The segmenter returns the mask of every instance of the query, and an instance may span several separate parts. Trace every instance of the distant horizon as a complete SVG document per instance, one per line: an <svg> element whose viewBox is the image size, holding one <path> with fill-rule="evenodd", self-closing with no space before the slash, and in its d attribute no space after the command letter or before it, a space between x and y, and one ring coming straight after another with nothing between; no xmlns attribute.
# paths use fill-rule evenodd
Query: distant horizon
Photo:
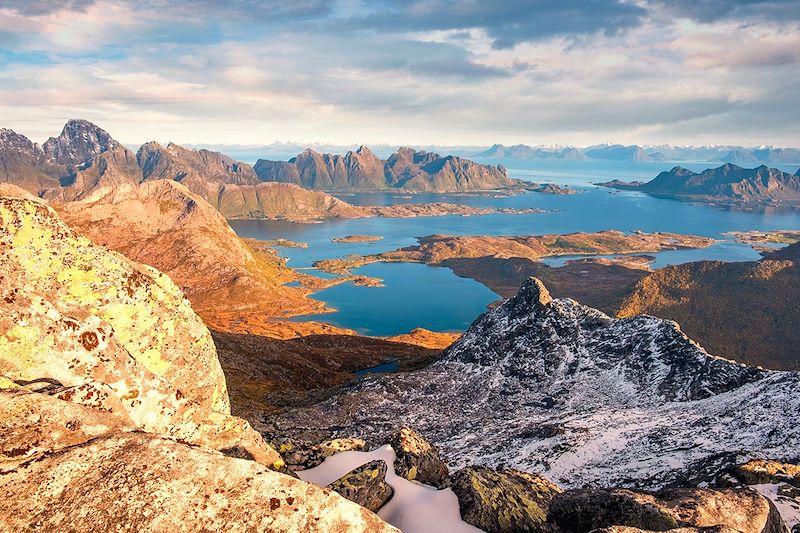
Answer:
<svg viewBox="0 0 800 533"><path fill-rule="evenodd" d="M164 145L171 143L195 149L212 149L219 152L225 149L242 150L251 150L285 146L287 148L307 147L346 151L361 146L393 149L404 147L427 149L431 148L470 150L483 150L498 146L506 147L523 146L534 148L548 148L552 149L565 148L585 149L604 146L614 146L650 148L666 147L692 149L697 148L739 148L751 150L760 149L800 149L800 142L794 145L780 145L761 143L757 144L713 143L700 144L680 143L668 143L622 142L602 141L589 144L514 142L495 142L480 144L457 143L453 144L434 144L415 142L407 143L373 142L366 141L347 143L320 140L314 141L278 140L248 143L222 143L206 141L194 142L184 142L171 139L161 140L153 138L137 141L121 138L101 123L81 117L75 116L65 120L58 126L48 133L32 134L21 128L12 127L4 123L0 123L0 129L8 129L25 136L34 142L41 144L53 137L57 137L68 120L86 120L106 131L116 140L129 148L138 147L149 142L157 142Z"/></svg>

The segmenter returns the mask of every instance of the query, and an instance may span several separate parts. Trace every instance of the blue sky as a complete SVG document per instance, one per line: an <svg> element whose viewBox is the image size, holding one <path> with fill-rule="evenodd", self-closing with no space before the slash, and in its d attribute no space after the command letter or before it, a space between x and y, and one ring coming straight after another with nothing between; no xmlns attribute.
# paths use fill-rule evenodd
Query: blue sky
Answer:
<svg viewBox="0 0 800 533"><path fill-rule="evenodd" d="M277 140L302 142L473 145L507 143L588 145L600 142L800 146L800 1L674 0L588 0L479 2L470 0L214 1L0 0L0 127L9 127L40 141L57 132L66 119L78 116L98 123L124 142L137 143L153 139L184 143L267 144Z"/></svg>

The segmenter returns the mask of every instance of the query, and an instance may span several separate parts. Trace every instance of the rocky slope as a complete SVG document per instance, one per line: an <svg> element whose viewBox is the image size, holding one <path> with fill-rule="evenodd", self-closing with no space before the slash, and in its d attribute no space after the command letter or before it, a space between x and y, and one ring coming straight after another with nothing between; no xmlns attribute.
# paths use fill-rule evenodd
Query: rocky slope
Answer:
<svg viewBox="0 0 800 533"><path fill-rule="evenodd" d="M215 209L180 183L170 180L150 180L137 185L130 184L98 191L88 199L60 204L55 207L67 224L97 243L120 252L131 259L151 265L169 275L183 290L196 310L213 329L230 329L228 322L235 320L241 323L262 322L271 316L287 316L322 309L322 305L307 298L309 291L300 287L284 287L285 283L296 280L296 276L275 256L257 252L240 239Z"/></svg>
<svg viewBox="0 0 800 533"><path fill-rule="evenodd" d="M675 323L647 316L616 320L571 300L553 300L539 281L532 279L511 299L480 317L437 363L417 372L370 378L330 400L271 419L275 431L293 432L304 438L352 435L378 440L398 424L409 424L431 439L457 467L470 463L496 465L544 473L552 480L567 487L594 485L656 488L684 479L698 462L715 462L732 453L782 457L794 454L800 445L800 430L786 413L800 412L800 374L759 370L709 355L680 331Z"/></svg>
<svg viewBox="0 0 800 533"><path fill-rule="evenodd" d="M66 227L51 209L36 200L0 196L0 397L0 529L7 531L62 531L70 529L101 531L221 530L339 530L394 531L373 514L331 492L271 470L284 467L280 456L243 420L230 416L226 385L210 334L178 289L164 274L97 246Z"/></svg>
<svg viewBox="0 0 800 533"><path fill-rule="evenodd" d="M800 334L796 326L800 317L800 244L794 244L768 255L762 261L725 263L716 261L695 262L665 267L647 275L628 290L620 302L614 305L615 311L620 317L646 313L677 321L687 334L715 353L720 353L742 362L778 369L800 370L800 355L796 348L800 343Z"/></svg>
<svg viewBox="0 0 800 533"><path fill-rule="evenodd" d="M261 180L294 183L310 189L336 191L365 191L398 190L413 192L452 192L506 189L516 186L516 182L508 177L504 168L478 164L472 161L454 156L443 157L437 154L403 147L384 161L378 158L367 148L363 146L355 151L350 151L343 155L320 154L308 148L287 162L259 160L254 168Z"/></svg>
<svg viewBox="0 0 800 533"><path fill-rule="evenodd" d="M627 190L637 190L658 196L736 206L776 205L775 206L800 204L800 174L792 174L762 165L756 168L750 169L727 163L719 167L696 173L681 167L675 167L669 171L662 172L651 181L644 183L639 182L629 183L614 181L602 184L609 187Z"/></svg>

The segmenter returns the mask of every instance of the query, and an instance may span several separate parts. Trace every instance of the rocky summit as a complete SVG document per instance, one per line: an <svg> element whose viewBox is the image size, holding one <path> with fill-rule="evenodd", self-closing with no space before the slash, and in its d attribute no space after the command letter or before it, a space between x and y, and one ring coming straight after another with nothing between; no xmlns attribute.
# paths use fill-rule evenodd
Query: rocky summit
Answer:
<svg viewBox="0 0 800 533"><path fill-rule="evenodd" d="M718 461L732 454L781 457L793 455L800 446L800 428L784 414L800 412L800 373L761 370L710 355L680 331L677 323L648 316L616 319L569 299L552 299L540 281L531 278L514 297L483 315L432 365L417 372L368 378L331 400L272 419L275 431L295 432L327 438L340 435L359 436L379 442L399 424L408 424L427 436L457 468L471 463L501 466L539 473L565 487L618 485L653 489L686 480L696 464Z"/></svg>
<svg viewBox="0 0 800 533"><path fill-rule="evenodd" d="M163 273L100 247L72 231L43 202L18 196L1 196L0 201L0 455L0 531L163 531L167 530L286 531L396 531L372 513L330 491L275 471L284 468L280 457L245 420L231 416L226 384L210 333L174 283Z"/></svg>

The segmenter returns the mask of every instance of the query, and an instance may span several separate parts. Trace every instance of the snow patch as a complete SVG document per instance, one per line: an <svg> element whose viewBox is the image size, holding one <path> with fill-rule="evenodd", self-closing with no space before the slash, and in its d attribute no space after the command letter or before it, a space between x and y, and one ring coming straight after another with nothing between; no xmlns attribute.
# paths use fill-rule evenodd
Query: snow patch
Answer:
<svg viewBox="0 0 800 533"><path fill-rule="evenodd" d="M395 453L391 446L387 445L370 452L350 451L339 453L327 458L322 464L310 469L296 472L301 479L324 487L356 468L373 460L384 460L388 466L386 480L394 491L394 495L377 513L382 519L400 529L405 533L432 533L445 531L449 533L473 533L483 531L468 524L461 519L458 501L456 496L451 489L439 490L430 486L407 480L397 475L394 469Z"/></svg>

